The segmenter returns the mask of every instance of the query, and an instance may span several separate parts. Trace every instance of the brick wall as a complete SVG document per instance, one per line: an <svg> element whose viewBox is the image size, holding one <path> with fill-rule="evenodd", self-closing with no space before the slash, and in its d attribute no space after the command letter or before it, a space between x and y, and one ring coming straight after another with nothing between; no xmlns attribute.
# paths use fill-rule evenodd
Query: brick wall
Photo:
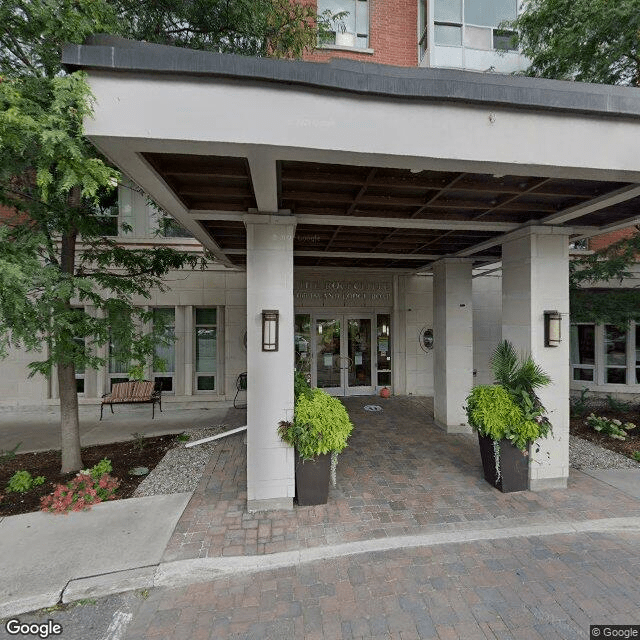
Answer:
<svg viewBox="0 0 640 640"><path fill-rule="evenodd" d="M589 242L589 248L593 250L598 250L608 246L618 241L631 236L638 232L635 227L618 230L613 232L592 237Z"/></svg>
<svg viewBox="0 0 640 640"><path fill-rule="evenodd" d="M369 0L369 20L370 24L369 47L374 53L368 53L357 49L349 50L318 49L304 55L304 59L317 62L326 62L333 58L346 58L360 61L408 67L414 67L418 65L417 23L418 15L418 5L417 0ZM315 0L301 0L304 4L317 6Z"/></svg>

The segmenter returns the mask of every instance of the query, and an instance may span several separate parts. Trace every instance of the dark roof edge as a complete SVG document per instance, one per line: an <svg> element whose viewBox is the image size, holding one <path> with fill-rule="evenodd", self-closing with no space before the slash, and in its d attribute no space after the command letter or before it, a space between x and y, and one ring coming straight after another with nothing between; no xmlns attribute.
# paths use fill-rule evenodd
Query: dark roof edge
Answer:
<svg viewBox="0 0 640 640"><path fill-rule="evenodd" d="M334 58L330 63L270 59L215 53L128 40L99 34L83 45L65 45L62 57L63 65L69 70L107 70L136 73L153 73L228 78L253 81L263 81L390 98L456 102L615 117L640 118L640 89L634 88L542 79L518 76L447 69L399 67Z"/></svg>

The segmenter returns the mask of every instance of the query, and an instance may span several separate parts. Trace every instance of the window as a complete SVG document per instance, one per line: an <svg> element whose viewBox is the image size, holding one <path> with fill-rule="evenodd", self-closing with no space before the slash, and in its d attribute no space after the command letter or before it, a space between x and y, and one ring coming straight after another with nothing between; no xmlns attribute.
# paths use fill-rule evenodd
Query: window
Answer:
<svg viewBox="0 0 640 640"><path fill-rule="evenodd" d="M517 18L517 0L435 0L434 9L434 43L438 45L460 47L464 46L471 49L492 50L490 49L507 50L514 49L512 42L514 32L499 28L500 23Z"/></svg>
<svg viewBox="0 0 640 640"><path fill-rule="evenodd" d="M578 381L595 381L595 324L571 325L570 336L570 358L572 369L572 379Z"/></svg>
<svg viewBox="0 0 640 640"><path fill-rule="evenodd" d="M160 324L163 328L163 334L168 340L168 344L159 344L155 346L153 381L162 383L162 392L175 393L175 344L174 340L175 336L175 308L157 308L153 310L153 318L154 328L158 328ZM164 371L156 371L155 363L156 359L160 359L164 361Z"/></svg>
<svg viewBox="0 0 640 640"><path fill-rule="evenodd" d="M112 326L109 343L108 378L110 391L115 383L125 382L129 381L130 359L126 357L125 345L123 339L118 336L117 326L119 323L116 315L112 320Z"/></svg>
<svg viewBox="0 0 640 640"><path fill-rule="evenodd" d="M310 374L311 368L311 316L308 314L295 314L294 341L294 354L295 360L294 365L296 370L306 375Z"/></svg>
<svg viewBox="0 0 640 640"><path fill-rule="evenodd" d="M391 386L391 345L390 314L377 314L377 335L376 339L377 361L377 382L378 386Z"/></svg>
<svg viewBox="0 0 640 640"><path fill-rule="evenodd" d="M339 13L348 12L345 16L333 22L334 30L320 43L327 45L339 45L357 48L367 48L369 44L369 5L368 0L318 0L318 15L327 12L332 16Z"/></svg>
<svg viewBox="0 0 640 640"><path fill-rule="evenodd" d="M85 367L82 363L82 365L76 365L75 369L76 389L78 394L84 394L85 390ZM74 338L74 341L78 347L78 351L84 352L85 348L85 342L84 338Z"/></svg>
<svg viewBox="0 0 640 640"><path fill-rule="evenodd" d="M117 236L119 231L119 216L118 189L112 189L105 195L100 196L95 214L98 220L99 224L100 233L105 236Z"/></svg>
<svg viewBox="0 0 640 640"><path fill-rule="evenodd" d="M196 370L195 374L196 382L195 387L196 391L211 392L216 391L217 365L217 310L213 308L196 308L195 313L195 356Z"/></svg>
<svg viewBox="0 0 640 640"><path fill-rule="evenodd" d="M606 370L605 383L627 384L627 359L626 354L627 336L627 332L623 331L612 325L605 325L605 366Z"/></svg>
<svg viewBox="0 0 640 640"><path fill-rule="evenodd" d="M190 232L183 228L173 217L164 216L159 219L158 226L158 234L160 237L175 238L192 238L193 236Z"/></svg>

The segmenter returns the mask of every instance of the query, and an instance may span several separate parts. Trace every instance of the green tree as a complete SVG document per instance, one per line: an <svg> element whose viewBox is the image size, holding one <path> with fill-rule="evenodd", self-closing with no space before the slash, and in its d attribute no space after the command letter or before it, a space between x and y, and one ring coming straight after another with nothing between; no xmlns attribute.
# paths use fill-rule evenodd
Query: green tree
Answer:
<svg viewBox="0 0 640 640"><path fill-rule="evenodd" d="M637 0L531 0L526 3L523 13L510 25L518 31L517 41L522 53L530 59L527 75L609 84L640 86L640 8Z"/></svg>
<svg viewBox="0 0 640 640"><path fill-rule="evenodd" d="M171 270L198 266L205 258L165 249L134 250L121 247L103 233L100 216L120 177L83 136L83 120L91 115L91 95L83 73L65 74L60 65L62 45L81 42L93 34L103 32L188 47L247 54L295 57L316 44L319 30L314 11L288 0L142 0L18 0L0 3L0 202L9 213L0 217L0 357L12 346L40 353L30 365L33 374L51 375L55 367L59 384L63 473L82 468L75 373L79 367L95 368L106 364L97 354L97 348L108 343L119 351L112 356L131 363L132 371L139 371L164 333L161 326L148 336L137 328L151 317L133 304L135 296L149 297L149 289L162 287L163 277ZM84 313L84 304L94 308L96 313Z"/></svg>

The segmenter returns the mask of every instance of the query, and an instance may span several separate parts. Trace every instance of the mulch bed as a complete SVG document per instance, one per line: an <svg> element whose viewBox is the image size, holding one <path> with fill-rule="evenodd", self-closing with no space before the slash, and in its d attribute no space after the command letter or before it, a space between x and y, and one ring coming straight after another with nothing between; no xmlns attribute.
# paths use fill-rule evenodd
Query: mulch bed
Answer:
<svg viewBox="0 0 640 640"><path fill-rule="evenodd" d="M18 454L12 459L0 458L0 516L8 516L31 512L40 510L40 498L51 493L56 483L64 484L74 477L75 473L60 475L61 459L60 451L52 451ZM178 445L175 434L104 445L99 445L82 448L82 458L85 468L90 468L104 458L108 458L112 464L113 470L110 475L119 479L121 483L115 494L116 500L131 497L134 491L146 476L133 476L128 473L133 468L143 466L151 471L160 461L167 451ZM14 472L25 469L34 477L43 475L46 479L44 484L34 487L25 494L4 491Z"/></svg>
<svg viewBox="0 0 640 640"><path fill-rule="evenodd" d="M582 418L572 417L570 421L570 434L592 442L603 448L605 448L633 459L633 453L640 450L640 411L618 411L608 408L589 410ZM586 424L586 418L592 411L596 416L619 420L623 423L630 422L636 424L637 428L628 432L629 435L625 441L621 441L602 434L595 431Z"/></svg>

